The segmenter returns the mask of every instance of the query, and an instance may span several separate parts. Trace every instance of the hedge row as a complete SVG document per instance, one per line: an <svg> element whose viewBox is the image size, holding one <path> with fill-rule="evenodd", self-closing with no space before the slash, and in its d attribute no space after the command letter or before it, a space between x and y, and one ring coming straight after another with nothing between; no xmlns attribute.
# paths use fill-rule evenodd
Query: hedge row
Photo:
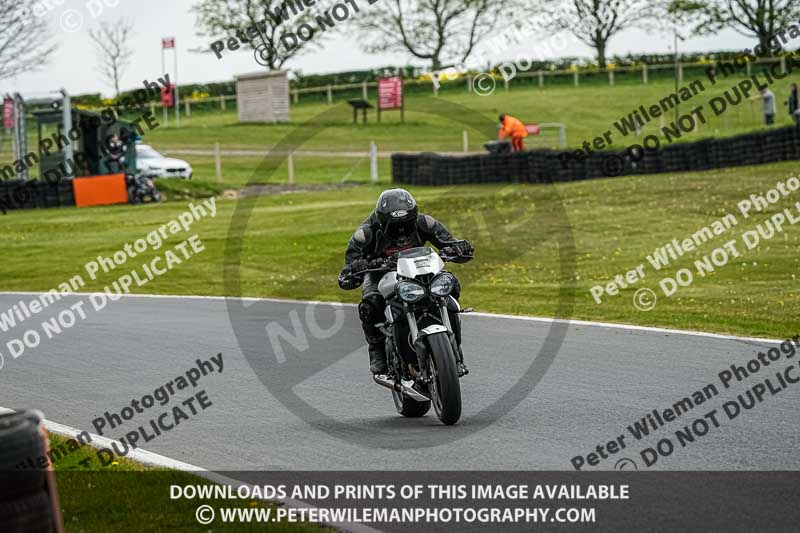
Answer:
<svg viewBox="0 0 800 533"><path fill-rule="evenodd" d="M725 138L707 139L670 145L658 150L631 149L627 151L601 151L579 159L573 152L541 149L519 153L449 156L430 153L392 155L392 174L394 183L413 185L443 185L508 182L539 183L561 182L639 174L698 171L800 159L800 128L790 126L783 128Z"/></svg>

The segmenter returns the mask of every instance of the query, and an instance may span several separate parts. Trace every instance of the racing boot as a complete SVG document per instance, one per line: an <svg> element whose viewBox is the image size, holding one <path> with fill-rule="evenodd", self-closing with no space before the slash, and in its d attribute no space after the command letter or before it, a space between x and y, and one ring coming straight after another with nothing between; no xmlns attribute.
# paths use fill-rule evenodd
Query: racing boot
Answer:
<svg viewBox="0 0 800 533"><path fill-rule="evenodd" d="M457 353L457 362L458 372L459 378L469 374L469 370L464 361L464 356L462 348L459 343Z"/></svg>
<svg viewBox="0 0 800 533"><path fill-rule="evenodd" d="M384 339L379 342L369 343L370 370L372 374L378 374L385 375L388 370Z"/></svg>

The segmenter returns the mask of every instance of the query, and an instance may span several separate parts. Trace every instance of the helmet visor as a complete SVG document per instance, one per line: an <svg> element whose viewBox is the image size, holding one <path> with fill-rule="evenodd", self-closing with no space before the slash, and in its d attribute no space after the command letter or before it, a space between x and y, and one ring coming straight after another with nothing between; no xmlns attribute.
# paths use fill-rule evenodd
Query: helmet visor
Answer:
<svg viewBox="0 0 800 533"><path fill-rule="evenodd" d="M409 220L399 221L391 221L388 225L386 231L387 237L399 244L410 242L410 241L414 235L416 223L414 219Z"/></svg>

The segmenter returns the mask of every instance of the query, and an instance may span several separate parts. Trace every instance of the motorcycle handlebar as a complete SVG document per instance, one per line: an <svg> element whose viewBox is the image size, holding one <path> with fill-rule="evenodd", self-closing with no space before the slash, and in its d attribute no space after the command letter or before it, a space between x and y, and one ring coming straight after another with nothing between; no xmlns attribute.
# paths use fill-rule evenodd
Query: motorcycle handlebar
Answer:
<svg viewBox="0 0 800 533"><path fill-rule="evenodd" d="M397 253L392 258L388 259L382 267L376 268L370 268L358 272L354 272L349 275L348 278L353 278L365 274L374 272L385 273L394 270L397 265ZM452 262L457 259L472 257L472 255L456 255L452 256L439 253L443 262Z"/></svg>

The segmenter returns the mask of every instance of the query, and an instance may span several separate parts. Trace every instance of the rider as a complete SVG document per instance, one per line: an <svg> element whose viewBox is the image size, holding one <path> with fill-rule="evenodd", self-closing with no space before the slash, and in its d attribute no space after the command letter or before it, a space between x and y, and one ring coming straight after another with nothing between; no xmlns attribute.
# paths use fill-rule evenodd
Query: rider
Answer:
<svg viewBox="0 0 800 533"><path fill-rule="evenodd" d="M473 248L467 240L456 240L442 224L430 215L419 214L417 204L411 194L402 188L383 191L378 200L377 206L351 237L345 255L345 265L338 278L340 289L353 290L362 284L362 301L359 306L359 315L369 348L370 369L373 374L385 374L387 369L384 335L373 325L382 321L385 302L378 290L378 284L384 273L373 272L357 275L352 274L380 267L385 259L400 251L423 246L429 241L447 255L456 257L453 262L464 263L472 259ZM457 283L452 294L455 300L450 306L451 322L459 347L461 343L460 323L457 304L460 288Z"/></svg>

